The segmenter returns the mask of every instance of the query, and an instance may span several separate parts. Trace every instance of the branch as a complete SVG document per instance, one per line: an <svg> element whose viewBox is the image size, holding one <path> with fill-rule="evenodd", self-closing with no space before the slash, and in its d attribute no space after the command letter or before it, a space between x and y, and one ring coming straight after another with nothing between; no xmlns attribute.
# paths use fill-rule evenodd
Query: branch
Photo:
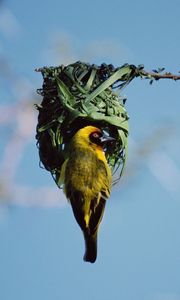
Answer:
<svg viewBox="0 0 180 300"><path fill-rule="evenodd" d="M143 69L145 68L138 68L137 72L137 76L139 76L146 79L150 79L150 83L151 85L154 80L165 79L171 79L177 81L175 80L180 80L180 75L173 74L169 72L162 73L164 70L164 68L158 68L158 70L153 70L152 72L148 72Z"/></svg>

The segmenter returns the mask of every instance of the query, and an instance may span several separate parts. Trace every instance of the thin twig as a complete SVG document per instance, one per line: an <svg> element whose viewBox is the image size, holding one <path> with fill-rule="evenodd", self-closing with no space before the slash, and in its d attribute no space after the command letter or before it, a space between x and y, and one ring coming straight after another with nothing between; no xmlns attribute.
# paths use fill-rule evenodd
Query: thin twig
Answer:
<svg viewBox="0 0 180 300"><path fill-rule="evenodd" d="M148 72L144 70L139 70L139 75L148 79L153 79L157 80L162 79L171 79L177 81L175 80L180 80L180 75L173 74L169 72L164 73L164 74L156 72Z"/></svg>

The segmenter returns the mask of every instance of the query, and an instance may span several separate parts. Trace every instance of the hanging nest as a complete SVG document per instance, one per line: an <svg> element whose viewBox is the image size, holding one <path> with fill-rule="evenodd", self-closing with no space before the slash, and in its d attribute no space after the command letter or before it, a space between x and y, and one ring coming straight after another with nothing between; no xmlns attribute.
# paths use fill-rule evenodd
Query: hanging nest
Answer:
<svg viewBox="0 0 180 300"><path fill-rule="evenodd" d="M78 62L67 66L51 67L46 67L38 69L42 74L44 80L42 89L38 89L38 92L43 98L42 104L36 106L39 112L36 137L39 150L40 161L47 170L50 171L57 185L61 167L66 157L66 147L74 134L81 128L88 125L93 125L109 132L110 135L116 139L115 143L106 149L106 158L115 175L114 183L118 181L121 175L125 164L127 153L128 121L128 116L124 106L125 100L120 95L121 89L131 81L136 75L136 66L127 64L119 68L115 68L111 65L102 64L101 66Z"/></svg>

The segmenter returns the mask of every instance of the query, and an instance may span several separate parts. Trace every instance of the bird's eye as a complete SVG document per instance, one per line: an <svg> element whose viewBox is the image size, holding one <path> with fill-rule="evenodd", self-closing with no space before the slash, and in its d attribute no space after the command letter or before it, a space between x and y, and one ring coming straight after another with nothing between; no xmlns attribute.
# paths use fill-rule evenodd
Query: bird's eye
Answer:
<svg viewBox="0 0 180 300"><path fill-rule="evenodd" d="M97 131L93 132L90 134L90 141L96 144L100 144L100 138L102 137L102 133L100 132L95 132Z"/></svg>
<svg viewBox="0 0 180 300"><path fill-rule="evenodd" d="M93 137L98 139L100 137L100 133L96 132L95 131L92 135Z"/></svg>

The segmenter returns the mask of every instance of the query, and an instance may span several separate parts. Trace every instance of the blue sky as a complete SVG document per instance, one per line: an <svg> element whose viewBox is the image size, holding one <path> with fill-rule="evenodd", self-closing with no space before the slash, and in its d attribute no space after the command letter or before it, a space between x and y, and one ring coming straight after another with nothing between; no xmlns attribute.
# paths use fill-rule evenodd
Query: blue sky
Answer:
<svg viewBox="0 0 180 300"><path fill-rule="evenodd" d="M146 80L135 79L122 93L129 98L126 105L130 119L129 155L126 173L119 184L114 189L107 205L99 236L98 261L93 265L83 262L84 244L81 232L72 215L70 206L66 204L65 198L55 185L49 173L39 168L39 160L34 138L37 115L32 104L38 101L35 91L42 85L41 75L33 71L37 67L64 64L78 60L99 64L106 62L119 66L125 63L144 64L147 70L165 66L167 71L177 73L180 69L179 60L180 44L179 33L180 21L179 16L180 2L175 0L141 1L76 1L5 1L0 7L0 57L4 67L0 74L0 127L1 140L0 145L0 197L0 299L5 300L67 299L100 300L118 299L129 300L180 300L180 237L179 233L180 223L180 148L179 133L180 123L179 119L180 103L179 99L180 83L166 80L157 82L150 86Z"/></svg>

